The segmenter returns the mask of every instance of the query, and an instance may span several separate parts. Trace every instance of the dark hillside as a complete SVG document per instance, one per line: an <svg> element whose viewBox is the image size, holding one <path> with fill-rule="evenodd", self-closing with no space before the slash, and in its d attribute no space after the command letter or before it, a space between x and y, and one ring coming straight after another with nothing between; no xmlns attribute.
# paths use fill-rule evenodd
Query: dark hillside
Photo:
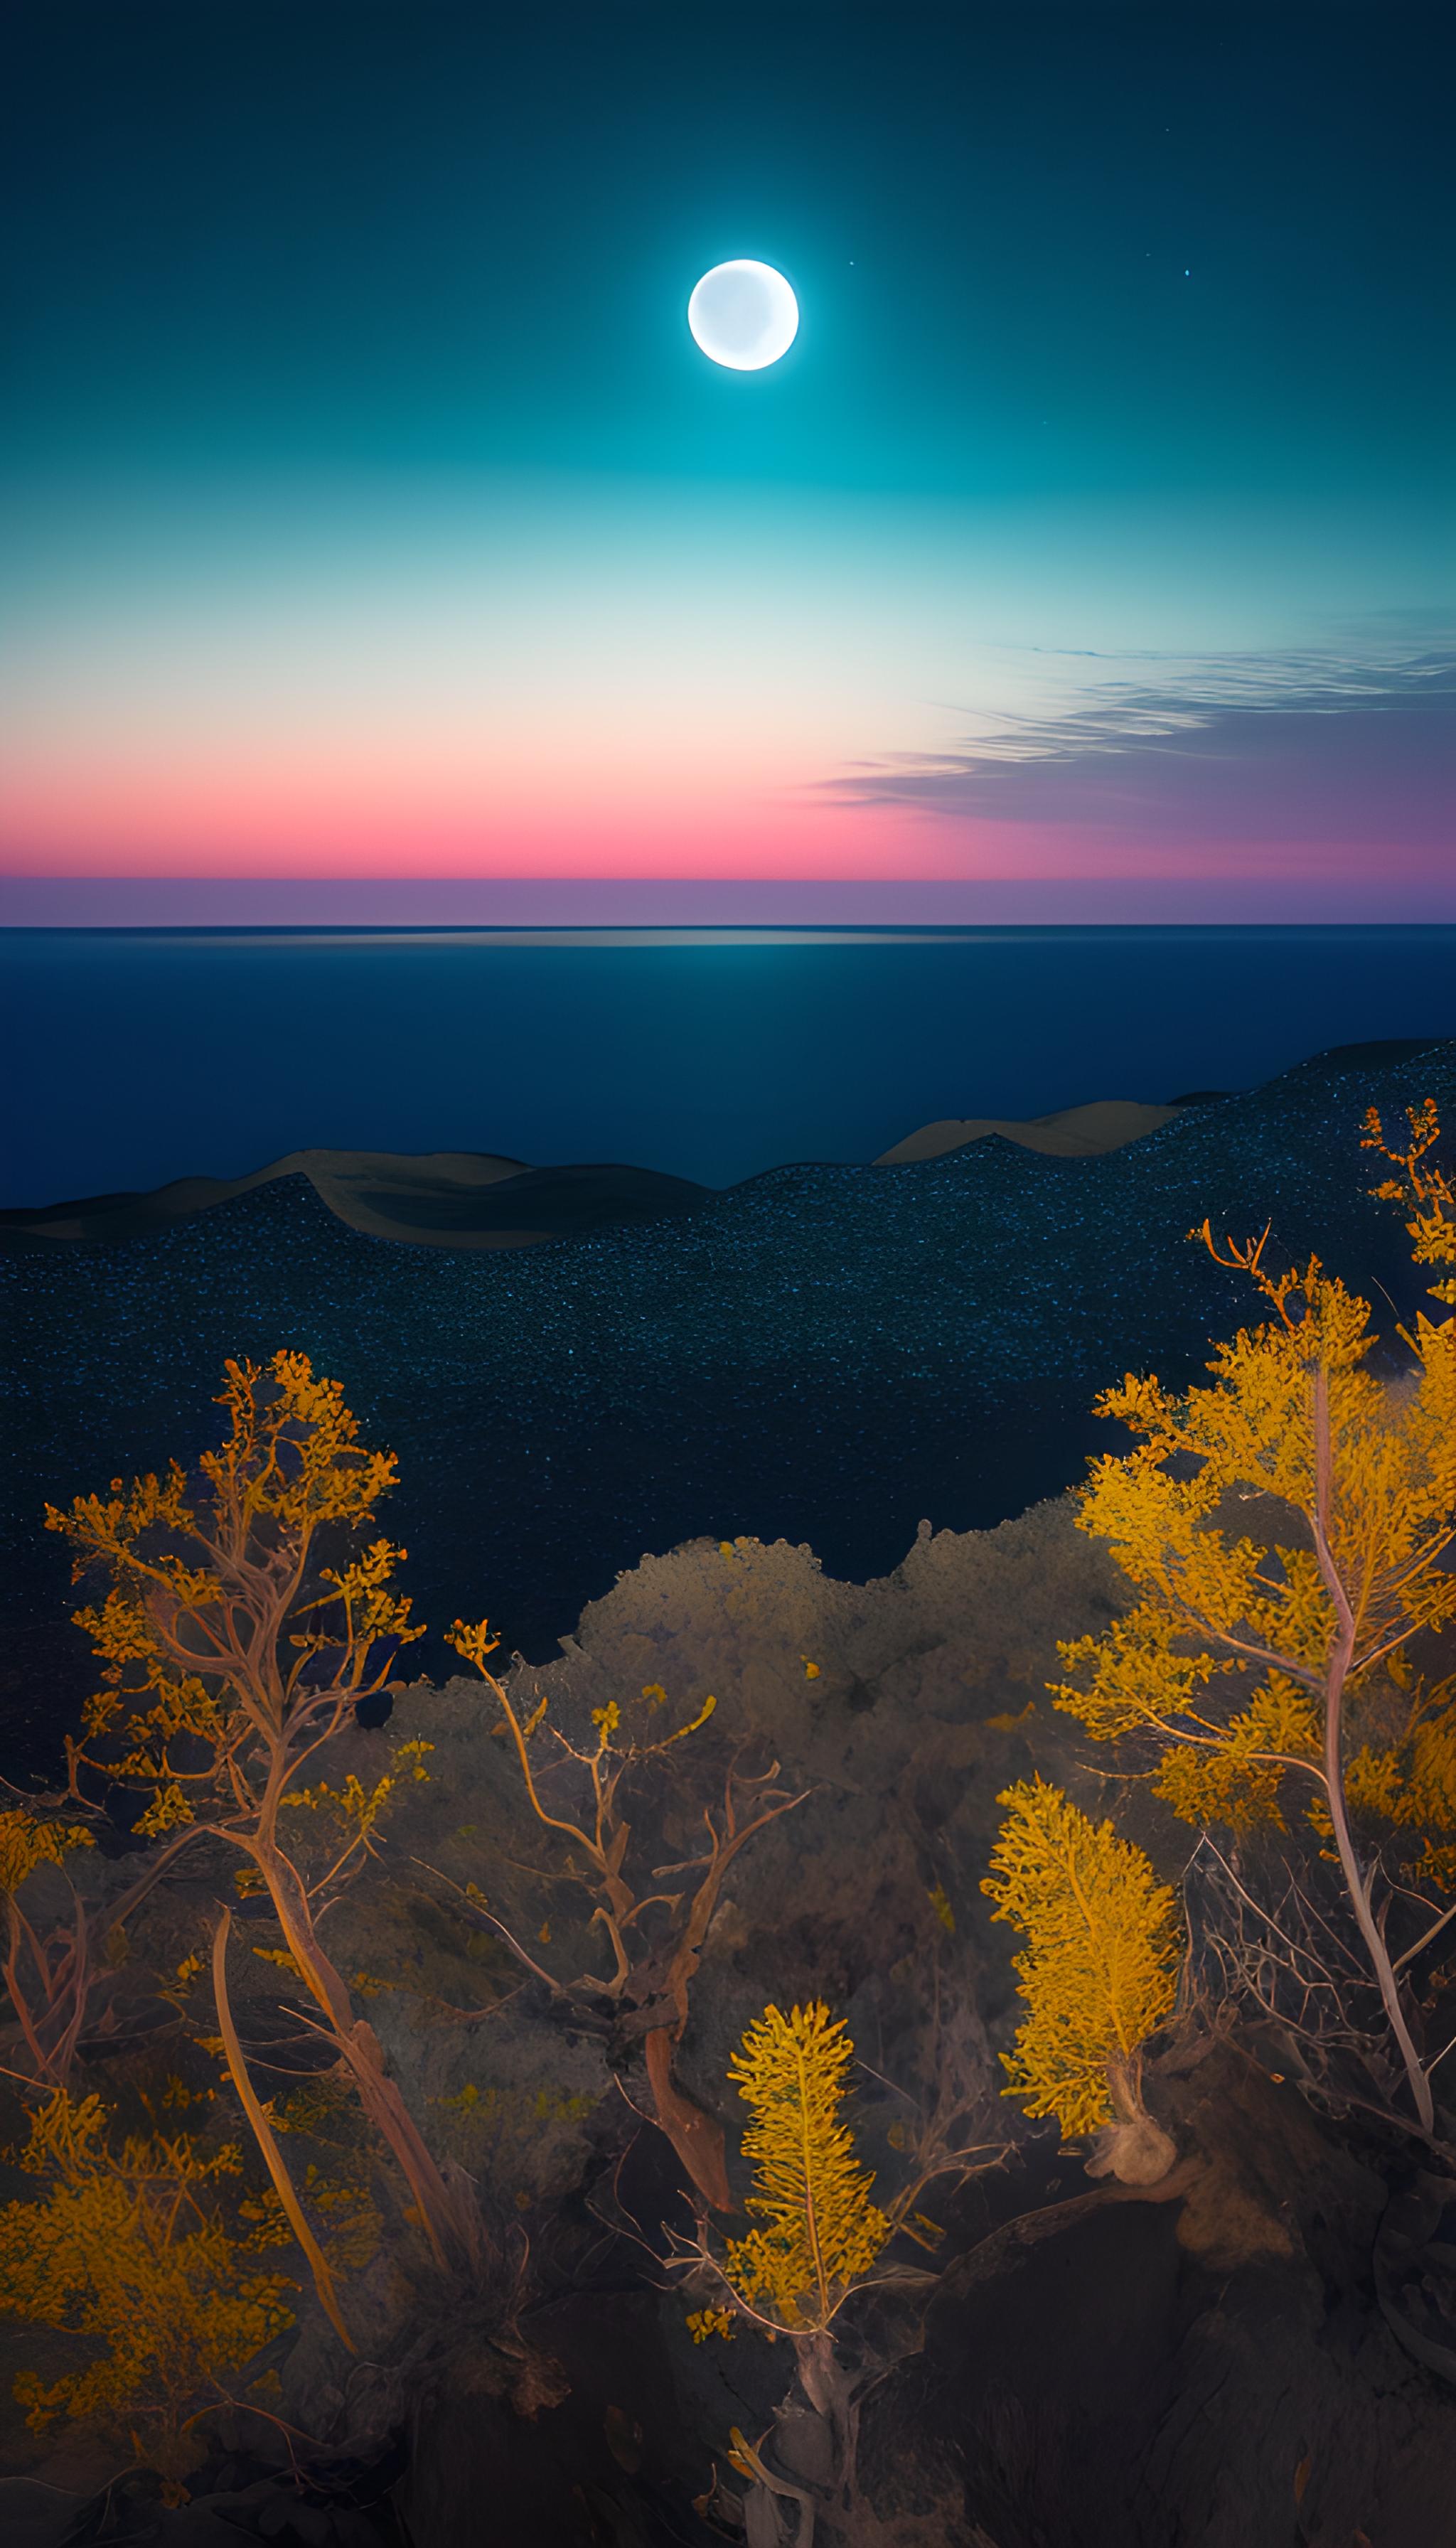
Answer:
<svg viewBox="0 0 1456 2548"><path fill-rule="evenodd" d="M1371 1201L1358 1129L1371 1102L1393 1115L1430 1093L1456 1119L1456 1044L1347 1047L1312 1060L1258 1091L1202 1104L1129 1146L1093 1158L1048 1158L993 1138L919 1165L782 1167L681 1212L521 1250L403 1246L343 1225L301 1175L284 1178L127 1244L21 1251L4 1264L8 1418L0 1527L5 1590L5 1720L12 1743L44 1759L86 1685L89 1665L71 1628L62 1551L41 1531L42 1504L202 1446L224 1358L298 1346L342 1381L368 1434L399 1453L401 1482L387 1518L408 1547L417 1611L432 1627L488 1608L510 1648L546 1657L583 1607L642 1554L702 1534L811 1542L835 1575L863 1580L889 1567L925 1517L952 1529L991 1526L1073 1480L1102 1432L1088 1409L1098 1388L1136 1364L1176 1382L1244 1310L1239 1285L1186 1238L1203 1219L1242 1231L1271 1219L1280 1251L1318 1250L1356 1284L1384 1286L1405 1309L1416 1298L1402 1232L1388 1209ZM438 1671L444 1655L431 1638L420 1659Z"/></svg>

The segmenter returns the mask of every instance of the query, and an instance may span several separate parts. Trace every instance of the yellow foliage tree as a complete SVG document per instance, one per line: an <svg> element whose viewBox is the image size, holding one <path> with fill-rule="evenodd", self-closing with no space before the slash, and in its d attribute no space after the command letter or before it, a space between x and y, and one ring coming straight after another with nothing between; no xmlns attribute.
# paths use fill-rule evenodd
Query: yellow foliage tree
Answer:
<svg viewBox="0 0 1456 2548"><path fill-rule="evenodd" d="M736 2295L764 2322L788 2332L827 2331L854 2286L869 2272L892 2234L891 2219L869 2200L874 2176L857 2159L851 2131L840 2119L854 2045L822 2002L784 2013L772 2004L747 2032L729 2072L754 2118L743 2138L743 2154L755 2164L755 2189L744 2206L762 2225L724 2247L723 2272Z"/></svg>
<svg viewBox="0 0 1456 2548"><path fill-rule="evenodd" d="M862 2163L843 2113L854 2043L821 2001L784 2012L773 2004L747 2032L728 2072L754 2119L743 2136L743 2151L756 2170L745 2208L756 2223L747 2235L714 2247L703 2229L670 2260L712 2295L687 2320L694 2342L731 2334L740 2319L792 2346L799 2400L786 2399L775 2421L811 2413L826 2428L826 2474L812 2485L795 2480L766 2457L767 2434L755 2442L733 2429L729 2462L751 2484L746 2513L750 2538L782 2538L776 2503L797 2502L800 2539L808 2539L821 2512L838 2534L859 2535L856 2500L858 2398L878 2375L871 2352L848 2370L836 2349L839 2315L857 2294L883 2282L926 2282L925 2271L882 2262L892 2239L902 2230L924 2247L944 2233L914 2206L932 2178L962 2180L1006 2153L986 2146L952 2149L935 2120L921 2142L914 2171L887 2207L873 2202L874 2175Z"/></svg>
<svg viewBox="0 0 1456 2548"><path fill-rule="evenodd" d="M731 2433L728 2461L751 2484L746 2512L750 2537L780 2539L777 2502L797 2502L800 2538L811 2537L817 2512L843 2511L854 2490L857 2428L856 2380L847 2374L836 2353L835 2328L840 2310L872 2272L899 2222L871 2201L874 2178L857 2157L851 2131L840 2118L855 2047L823 2002L783 2012L772 2004L747 2032L728 2072L754 2117L743 2138L743 2154L755 2164L754 2188L744 2207L759 2225L715 2254L702 2234L682 2261L711 2278L715 2302L687 2319L694 2341L731 2334L739 2317L791 2344L803 2405L825 2427L832 2481L811 2488L777 2471L765 2455L766 2434L754 2443L736 2426Z"/></svg>
<svg viewBox="0 0 1456 2548"><path fill-rule="evenodd" d="M1361 1146L1377 1152L1399 1173L1370 1190L1375 1197L1404 1206L1411 1215L1406 1226L1412 1242L1412 1259L1418 1266L1456 1265L1456 1192L1444 1168L1432 1155L1442 1136L1435 1100L1427 1098L1421 1107L1408 1109L1407 1146L1399 1150L1388 1141L1379 1109L1368 1109ZM1456 1276L1446 1276L1429 1287L1431 1297L1447 1307L1456 1307Z"/></svg>
<svg viewBox="0 0 1456 2548"><path fill-rule="evenodd" d="M1105 1540L1140 1597L1105 1633L1064 1644L1057 1698L1099 1741L1138 1737L1153 1749L1156 1790L1190 1823L1284 1830L1291 1810L1331 1850L1422 2130L1434 2126L1430 2069L1413 2039L1409 1967L1456 1909L1428 1899L1413 1905L1421 1936L1400 1953L1393 1936L1413 1906L1382 1886L1381 1852L1394 1828L1414 1832L1413 1861L1439 1888L1451 1880L1445 1845L1456 1836L1456 1679L1432 1684L1416 1670L1421 1650L1456 1620L1456 1319L1421 1316L1402 1334L1413 1363L1407 1383L1392 1389L1368 1368L1372 1312L1319 1262L1273 1274L1264 1263L1268 1235L1220 1247L1206 1222L1200 1235L1218 1261L1245 1273L1270 1315L1215 1351L1212 1383L1178 1395L1131 1374L1097 1403L1138 1437L1131 1453L1098 1459L1080 1496L1079 1526ZM1403 1172L1378 1191L1408 1201L1418 1262L1456 1262L1456 1220L1448 1187L1428 1157L1440 1130L1432 1105L1411 1112L1409 1149L1392 1151L1374 1116L1365 1138ZM1434 1297L1452 1303L1456 1287L1442 1282Z"/></svg>
<svg viewBox="0 0 1456 2548"><path fill-rule="evenodd" d="M34 2071L25 2084L54 2088L66 2084L86 2011L90 1965L84 1908L72 1885L70 1928L44 1939L21 1901L33 1875L46 1865L63 1869L67 1855L76 1848L94 1846L93 1834L85 1826L39 1813L24 1803L0 1811L0 1899L4 1900L7 1932L3 1973L14 2013Z"/></svg>
<svg viewBox="0 0 1456 2548"><path fill-rule="evenodd" d="M463 2186L446 2182L409 2112L372 2028L354 2013L347 1984L319 1943L318 1918L373 1846L373 1826L389 1789L300 1784L308 1767L391 1674L399 1647L421 1634L391 1579L404 1552L383 1538L344 1555L395 1481L395 1456L364 1448L338 1383L315 1376L308 1356L280 1351L268 1368L228 1361L221 1400L228 1427L221 1448L203 1454L195 1484L178 1465L46 1511L47 1526L71 1541L77 1583L96 1573L110 1581L104 1598L75 1614L105 1666L102 1686L85 1711L83 1740L70 1746L72 1792L88 1769L149 1795L136 1829L163 1845L111 1916L118 1926L180 1851L207 1834L238 1850L270 1899L288 1958L312 2005L303 2020L331 2049L404 2174L438 2261L477 2255L480 2216ZM222 2035L234 2082L324 2304L346 2342L331 2282L246 2070L228 2001L226 1914L212 1959ZM304 1846L326 1827L323 1866L308 1872ZM416 1747L406 1747L407 1765L422 1776Z"/></svg>
<svg viewBox="0 0 1456 2548"><path fill-rule="evenodd" d="M1053 2117L1068 2139L1114 2125L1133 2128L1142 2175L1161 2174L1171 2152L1145 2119L1140 2086L1141 2047L1172 2015L1182 1944L1173 1887L1159 1883L1144 1853L1117 1835L1110 1821L1095 1825L1065 1794L1039 1776L1002 1792L997 1801L1009 1811L981 1888L997 1904L993 1916L1023 1930L1029 1945L1014 1960L1027 2012L1012 2051L1002 2056L1010 2078L1004 2094L1020 2097L1033 2117Z"/></svg>
<svg viewBox="0 0 1456 2548"><path fill-rule="evenodd" d="M0 2308L25 2320L85 2339L88 2359L49 2383L33 2370L20 2373L14 2389L33 2428L42 2433L58 2418L87 2422L162 2475L169 2501L185 2501L185 2480L205 2455L195 2428L204 2414L230 2402L225 2380L251 2363L272 2337L293 2323L287 2276L260 2268L254 2251L264 2240L239 2234L223 2208L222 2185L241 2172L235 2144L203 2152L190 2135L126 2138L118 2151L108 2145L108 2114L97 2096L75 2099L60 2088L33 2115L28 2142L11 2156L45 2187L38 2199L12 2202L0 2211Z"/></svg>

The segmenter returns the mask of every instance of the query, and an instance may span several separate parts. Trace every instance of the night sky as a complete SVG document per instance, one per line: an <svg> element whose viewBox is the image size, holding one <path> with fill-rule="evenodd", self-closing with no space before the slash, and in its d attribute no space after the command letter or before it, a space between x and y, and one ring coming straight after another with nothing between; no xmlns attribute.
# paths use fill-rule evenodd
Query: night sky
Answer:
<svg viewBox="0 0 1456 2548"><path fill-rule="evenodd" d="M0 411L0 866L11 876L741 878L878 879L994 886L997 918L1052 879L1168 917L1453 918L1452 206L1448 13L1441 7L862 8L789 0L770 11L324 5L69 6L12 13L3 52L6 394ZM686 296L706 266L739 255L778 266L799 296L800 334L772 370L738 375L705 362L685 328Z"/></svg>

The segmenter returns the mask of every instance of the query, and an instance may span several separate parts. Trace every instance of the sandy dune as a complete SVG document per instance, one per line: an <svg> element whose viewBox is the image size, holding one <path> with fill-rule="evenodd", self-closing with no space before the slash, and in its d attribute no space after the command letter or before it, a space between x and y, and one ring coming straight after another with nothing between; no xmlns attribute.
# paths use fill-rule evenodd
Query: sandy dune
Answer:
<svg viewBox="0 0 1456 2548"><path fill-rule="evenodd" d="M291 1153L238 1179L185 1178L148 1193L116 1193L39 1209L0 1211L0 1248L115 1243L153 1232L283 1178L303 1174L335 1217L366 1234L413 1244L457 1249L518 1247L615 1223L636 1221L692 1209L706 1199L706 1189L657 1172L612 1164L535 1168L497 1154L458 1153L401 1154L311 1149Z"/></svg>
<svg viewBox="0 0 1456 2548"><path fill-rule="evenodd" d="M149 1193L114 1193L28 1210L0 1210L0 1249L113 1243L149 1234L283 1178L305 1175L328 1210L350 1227L372 1236L423 1246L473 1249L526 1246L601 1227L695 1209L708 1200L709 1189L656 1171L615 1164L535 1167L500 1154L447 1152L408 1154L312 1148L294 1151L243 1177L178 1179ZM877 1167L931 1160L993 1134L1035 1150L1061 1157L1090 1156L1116 1148L1171 1121L1182 1109L1107 1099L1029 1121L949 1118L923 1127L873 1161Z"/></svg>
<svg viewBox="0 0 1456 2548"><path fill-rule="evenodd" d="M907 1164L935 1158L993 1135L1046 1154L1066 1157L1088 1156L1108 1152L1158 1129L1173 1120L1182 1109L1124 1100L1100 1100L1031 1120L987 1119L943 1119L924 1126L878 1156L874 1166Z"/></svg>
<svg viewBox="0 0 1456 2548"><path fill-rule="evenodd" d="M30 1213L12 1212L2 1217L38 1239L83 1241L130 1236L182 1220L294 1173L307 1175L326 1205L350 1226L379 1234L391 1234L389 1203L457 1192L463 1198L500 1180L520 1174L525 1163L491 1154L444 1153L410 1155L307 1148L290 1153L249 1174L228 1180L198 1176L175 1180L151 1192L106 1194Z"/></svg>

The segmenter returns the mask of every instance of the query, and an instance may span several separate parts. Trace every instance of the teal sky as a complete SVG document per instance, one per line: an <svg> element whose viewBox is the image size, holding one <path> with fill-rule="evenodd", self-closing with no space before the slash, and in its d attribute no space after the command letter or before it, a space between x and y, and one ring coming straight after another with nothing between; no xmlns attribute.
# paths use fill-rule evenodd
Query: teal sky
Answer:
<svg viewBox="0 0 1456 2548"><path fill-rule="evenodd" d="M1442 891L1440 803L1451 773L1452 229L1444 11L1357 7L949 9L791 5L731 13L309 5L111 8L97 2L11 25L4 183L10 386L0 416L0 500L14 572L0 636L12 702L0 740L0 864L12 873L664 874L1146 877L1264 908L1269 891L1400 889L1412 911ZM770 373L736 375L705 363L685 331L685 296L705 266L741 254L778 265L799 296L800 335Z"/></svg>

